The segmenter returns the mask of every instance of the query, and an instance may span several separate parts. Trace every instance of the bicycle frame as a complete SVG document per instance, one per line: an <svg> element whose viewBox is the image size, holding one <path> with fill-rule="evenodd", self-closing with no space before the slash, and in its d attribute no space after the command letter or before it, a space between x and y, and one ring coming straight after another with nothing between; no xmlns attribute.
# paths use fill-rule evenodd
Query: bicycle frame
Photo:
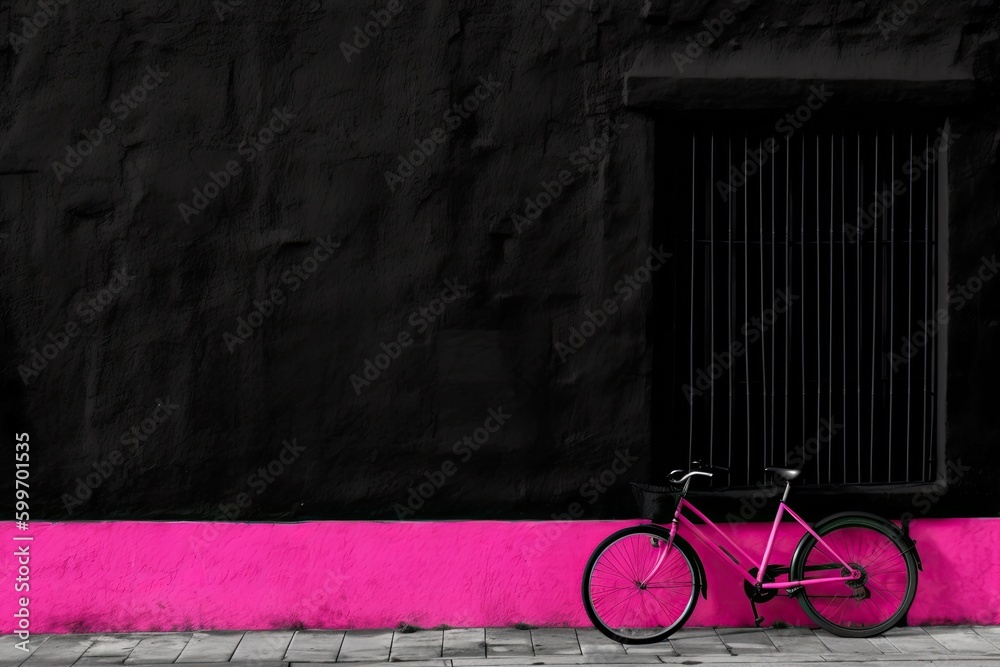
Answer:
<svg viewBox="0 0 1000 667"><path fill-rule="evenodd" d="M663 558L670 549L680 526L684 526L715 552L727 564L741 575L750 585L764 589L785 589L822 583L851 581L861 577L861 572L851 566L833 549L797 514L787 505L785 498L781 498L764 553L755 576L750 571L753 558L721 529L683 496L679 500L670 529L670 540L668 547L654 567L650 577L658 570ZM836 558L849 575L780 582L764 582L775 538L781 521L786 512ZM710 538L700 526L683 514L686 509L703 522L704 526L712 528L717 535L722 537L732 552ZM816 569L840 569L840 566L824 566Z"/></svg>

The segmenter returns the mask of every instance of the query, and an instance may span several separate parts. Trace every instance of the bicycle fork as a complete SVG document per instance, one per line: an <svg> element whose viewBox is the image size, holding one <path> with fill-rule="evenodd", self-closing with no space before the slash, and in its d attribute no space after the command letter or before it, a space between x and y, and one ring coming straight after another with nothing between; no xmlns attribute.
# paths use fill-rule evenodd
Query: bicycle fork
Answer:
<svg viewBox="0 0 1000 667"><path fill-rule="evenodd" d="M673 545L673 541L677 528L676 519L671 527L669 539L665 548L661 548L663 540L654 536L652 545L660 550L657 560L652 569L641 581L636 583L643 588L655 575L663 563Z"/></svg>

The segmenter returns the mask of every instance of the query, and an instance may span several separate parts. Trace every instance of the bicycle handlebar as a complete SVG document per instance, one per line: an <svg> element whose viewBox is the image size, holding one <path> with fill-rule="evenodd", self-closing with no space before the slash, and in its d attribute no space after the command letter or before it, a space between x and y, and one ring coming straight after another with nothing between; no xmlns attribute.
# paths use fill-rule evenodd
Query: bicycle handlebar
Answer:
<svg viewBox="0 0 1000 667"><path fill-rule="evenodd" d="M729 473L729 469L724 467L707 464L699 460L691 461L692 470L686 473L681 469L677 469L670 472L668 476L668 481L675 484L680 484L685 482L693 476L698 475L713 477L713 473L703 470L704 467L718 472ZM678 478L677 475L683 475Z"/></svg>
<svg viewBox="0 0 1000 667"><path fill-rule="evenodd" d="M704 461L696 460L691 462L692 467L699 470L704 469L709 469L714 470L720 472L729 473L729 469L724 467L710 464L706 464Z"/></svg>
<svg viewBox="0 0 1000 667"><path fill-rule="evenodd" d="M703 475L707 477L712 477L713 473L704 471L705 468L719 472L729 473L729 468L724 468L721 466L711 465L702 461L691 461L691 468L693 469L685 474L685 470L671 470L669 475L667 475L667 480L672 484L682 484L696 475ZM684 475L679 478L678 475Z"/></svg>
<svg viewBox="0 0 1000 667"><path fill-rule="evenodd" d="M683 470L673 470L668 476L668 481L675 484L680 484L687 481L690 478L697 475L707 476L711 478L713 474L708 472L700 471L690 471L678 479L673 476L678 473L683 473Z"/></svg>

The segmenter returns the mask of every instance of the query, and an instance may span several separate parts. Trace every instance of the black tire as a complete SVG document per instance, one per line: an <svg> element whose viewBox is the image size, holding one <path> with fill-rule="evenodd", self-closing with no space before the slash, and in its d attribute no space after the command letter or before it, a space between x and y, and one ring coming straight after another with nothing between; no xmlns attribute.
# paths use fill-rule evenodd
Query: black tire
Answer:
<svg viewBox="0 0 1000 667"><path fill-rule="evenodd" d="M863 568L862 581L807 585L798 594L799 603L809 617L821 627L838 636L857 638L876 636L898 624L908 611L916 595L918 567L912 549L895 527L876 519L859 516L848 516L820 524L816 531L832 550L839 552L850 565ZM811 534L807 533L800 542L790 566L790 580L813 578L840 574L844 569Z"/></svg>
<svg viewBox="0 0 1000 667"><path fill-rule="evenodd" d="M654 610L660 611L660 617L670 621L667 625L641 629L631 629L611 627L595 608L593 597L595 593L600 596L601 585L595 585L595 568L599 562L614 562L615 550L624 549L627 538L638 536L627 543L642 546L648 538L651 549L664 548L669 540L669 531L655 525L644 525L624 529L609 536L595 549L585 568L582 585L582 596L588 616L597 629L612 640L627 644L648 644L661 641L684 625L694 610L699 592L702 588L702 569L697 552L682 538L675 535L671 551L657 561L664 564L669 557L669 565L659 567L665 578L660 583L668 581L673 583L647 587L635 582L639 597L638 603L645 606L644 600L652 600L659 604ZM666 604L652 589L663 589L663 596L668 594L667 589L676 589ZM625 576L619 569L617 576L623 582L627 580ZM612 584L606 584L608 591L616 590ZM626 569L629 563L622 563L618 561Z"/></svg>

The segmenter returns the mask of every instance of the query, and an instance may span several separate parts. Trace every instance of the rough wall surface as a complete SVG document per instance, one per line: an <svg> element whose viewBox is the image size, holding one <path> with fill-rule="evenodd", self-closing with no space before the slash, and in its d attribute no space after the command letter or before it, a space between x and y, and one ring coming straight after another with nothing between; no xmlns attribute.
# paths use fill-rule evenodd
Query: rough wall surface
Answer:
<svg viewBox="0 0 1000 667"><path fill-rule="evenodd" d="M0 9L0 34L29 35L0 49L0 339L4 349L2 433L31 433L35 518L219 519L547 517L578 502L587 518L621 513L624 491L595 492L591 478L629 463L625 475L641 479L676 461L669 436L650 431L653 341L647 335L649 288L637 293L578 351L563 359L558 350L591 307L614 295L616 282L647 260L654 219L653 117L623 104L625 76L674 72L677 76L937 79L974 77L980 98L956 124L961 137L951 169L951 277L961 278L997 249L997 120L995 95L1000 66L995 5L978 1L896 4L888 2L603 1L530 4L313 2L287 7L234 2L66 2L33 32L22 21L40 10L34 1L17 0ZM948 455L974 468L932 508L935 513L996 514L998 418L994 378L1000 352L996 285L989 284L973 306L953 317L949 342ZM726 8L737 18L680 73L673 57ZM530 225L512 221L558 181L564 169L572 175ZM388 25L362 40L373 11ZM422 482L442 488L419 497Z"/></svg>
<svg viewBox="0 0 1000 667"><path fill-rule="evenodd" d="M580 583L589 554L607 535L633 522L317 522L276 524L120 522L37 524L31 583L31 628L34 633L159 631L205 629L392 628L404 622L421 627L501 627L524 623L539 626L591 627L580 598ZM1000 541L999 519L922 519L913 522L912 531L924 567L907 621L912 625L1000 624L1000 584L997 567L983 569L983 563L995 563ZM754 621L740 575L696 541L705 564L709 596L699 599L690 626L748 627ZM758 607L769 625L776 621L801 626L810 624L797 602L781 595ZM756 559L763 553L771 525L752 523L730 526L729 534ZM793 524L781 526L771 561L787 564L803 531ZM17 598L7 595L0 604L0 631L14 631ZM13 589L14 567L4 569L3 582ZM0 534L8 542L18 532L8 523Z"/></svg>

